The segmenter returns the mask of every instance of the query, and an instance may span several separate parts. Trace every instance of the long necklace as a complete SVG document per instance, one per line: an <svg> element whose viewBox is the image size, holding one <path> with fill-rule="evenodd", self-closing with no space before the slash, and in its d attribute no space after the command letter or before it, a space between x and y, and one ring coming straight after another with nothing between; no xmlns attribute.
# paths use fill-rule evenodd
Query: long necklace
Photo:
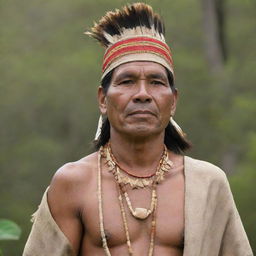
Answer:
<svg viewBox="0 0 256 256"><path fill-rule="evenodd" d="M170 170L173 165L173 163L169 160L167 151L166 146L164 146L164 150L162 156L156 169L156 172L148 176L140 177L142 176L137 176L128 172L121 168L119 164L116 160L112 153L111 148L109 142L101 151L102 155L106 158L106 163L109 169L109 170L114 176L116 180L119 184L125 185L129 184L133 189L136 188L143 188L148 186L152 186L154 182L159 183L164 180L166 173L170 171Z"/></svg>
<svg viewBox="0 0 256 256"><path fill-rule="evenodd" d="M118 197L121 211L124 227L126 236L126 240L129 254L131 256L133 255L133 251L130 239L128 225L125 211L124 207L123 198L120 186L120 184L118 184L119 197L118 195ZM157 196L154 201L153 212L151 226L150 244L149 247L148 256L152 256L154 251L154 244L156 228L156 216L157 200ZM153 186L154 186L153 190L156 190L156 185L155 182Z"/></svg>
<svg viewBox="0 0 256 256"><path fill-rule="evenodd" d="M153 186L152 191L151 200L150 209L142 208L138 207L134 209L133 208L129 197L127 191L124 190L124 186L123 188L119 183L119 186L123 194L127 204L129 210L133 217L143 220L147 218L153 211L155 206L156 196L157 198L156 191L156 186Z"/></svg>
<svg viewBox="0 0 256 256"><path fill-rule="evenodd" d="M156 172L152 177L154 178L151 184L152 186L152 194L151 205L149 210L142 208L137 208L133 211L127 192L124 192L124 196L125 196L128 207L131 212L136 212L136 209L143 209L142 212L146 212L147 217L152 213L151 231L150 240L150 244L148 254L148 256L152 256L154 251L154 243L156 228L156 216L157 200L156 185L164 179L164 174L172 168L172 162L168 160L168 156L166 148L165 148L164 152L159 164L159 167ZM102 244L104 251L107 256L111 256L111 254L108 247L107 242L106 236L104 228L103 209L102 195L101 174L101 156L106 157L108 154L105 149L107 148L101 147L98 153L98 205L99 209L100 231L102 240ZM119 196L118 196L125 232L128 250L130 256L134 255L133 254L129 233L127 220L123 202L122 190L122 186L128 184L132 185L128 182L129 183L118 182L121 181L114 176L118 186ZM109 162L107 161L109 169L113 164L112 160ZM139 219L145 219L144 217ZM140 179L145 179L144 177ZM141 215L145 215L144 213ZM135 218L139 218L138 216Z"/></svg>
<svg viewBox="0 0 256 256"><path fill-rule="evenodd" d="M99 214L100 226L100 230L102 241L102 245L106 255L109 256L111 256L111 254L108 247L106 237L104 226L103 211L102 194L101 176L101 152L103 149L103 147L101 147L98 153L98 179L97 183L98 201Z"/></svg>
<svg viewBox="0 0 256 256"><path fill-rule="evenodd" d="M153 187L153 182L156 183L164 179L164 174L170 170L172 163L168 158L168 154L165 146L162 155L155 173L145 177L141 177L133 175L128 172L123 170L117 162L111 150L110 144L109 142L105 148L105 154L107 166L109 167L109 171L113 174L115 179L122 189L124 197L126 201L129 210L133 217L141 220L145 219L153 212L156 198L156 191ZM151 185L152 189L151 203L149 209L138 207L134 209L133 208L127 192L124 189L125 185L130 184L132 188L139 188L135 185L141 184L144 186L138 186L141 188ZM134 179L135 176L135 181Z"/></svg>

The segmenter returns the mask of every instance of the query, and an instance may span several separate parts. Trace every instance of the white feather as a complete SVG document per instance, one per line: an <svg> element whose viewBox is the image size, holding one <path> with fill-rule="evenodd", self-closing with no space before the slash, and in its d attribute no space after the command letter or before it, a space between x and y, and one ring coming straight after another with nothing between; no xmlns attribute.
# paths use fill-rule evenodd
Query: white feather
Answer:
<svg viewBox="0 0 256 256"><path fill-rule="evenodd" d="M154 27L153 27L150 29L144 26L138 26L134 28L127 28L129 29L123 28L120 34L121 35L115 35L111 36L111 35L103 31L105 38L112 44L108 46L110 47L113 44L121 40L124 40L130 38L142 36L145 36L157 39L163 42L165 42L165 40L164 35L156 31Z"/></svg>
<svg viewBox="0 0 256 256"><path fill-rule="evenodd" d="M181 135L179 136L185 137L185 134L182 130L180 126L176 123L172 117L171 116L170 121L171 123L179 134Z"/></svg>
<svg viewBox="0 0 256 256"><path fill-rule="evenodd" d="M102 127L103 123L103 119L101 114L98 121L98 123L97 130L95 136L95 140L94 138L95 141L98 140L101 134Z"/></svg>

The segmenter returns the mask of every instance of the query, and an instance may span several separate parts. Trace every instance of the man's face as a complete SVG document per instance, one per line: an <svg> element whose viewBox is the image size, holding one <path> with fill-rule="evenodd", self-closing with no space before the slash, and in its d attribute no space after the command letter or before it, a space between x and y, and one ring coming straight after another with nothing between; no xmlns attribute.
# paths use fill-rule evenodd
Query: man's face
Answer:
<svg viewBox="0 0 256 256"><path fill-rule="evenodd" d="M177 93L171 90L168 80L167 72L162 65L152 62L130 62L119 66L114 70L110 85L105 96L101 87L99 90L99 100L101 112L107 115L111 126L111 133L115 132L134 137L148 136L163 133L169 121L171 113L173 114L175 110L176 104Z"/></svg>

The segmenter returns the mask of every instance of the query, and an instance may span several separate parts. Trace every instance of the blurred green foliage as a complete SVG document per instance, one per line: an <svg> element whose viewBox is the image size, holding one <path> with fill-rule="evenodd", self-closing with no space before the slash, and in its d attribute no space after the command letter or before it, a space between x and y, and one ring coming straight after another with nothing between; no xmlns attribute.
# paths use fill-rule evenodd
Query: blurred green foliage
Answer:
<svg viewBox="0 0 256 256"><path fill-rule="evenodd" d="M78 159L92 151L91 142L96 129L98 114L96 91L100 78L103 49L91 39L82 34L108 10L120 7L127 2L120 0L101 0L97 1L81 0L54 0L50 1L40 0L31 1L25 0L0 0L0 114L1 118L0 141L0 217L13 219L19 224L24 232L20 240L16 242L7 242L2 246L4 255L13 256L20 255L31 227L30 216L36 209L43 193L56 170L64 163ZM180 96L176 119L186 132L195 146L189 154L194 157L210 161L224 168L229 175L232 189L240 214L254 250L256 250L256 216L254 184L256 179L255 169L256 159L255 103L256 59L256 23L255 16L256 6L254 1L226 0L225 5L226 34L228 50L228 60L223 70L217 74L210 73L205 58L201 2L195 0L165 1L152 0L148 2L165 18L167 41L172 48L175 65L176 81Z"/></svg>
<svg viewBox="0 0 256 256"><path fill-rule="evenodd" d="M0 240L18 240L21 234L21 230L17 224L12 221L5 219L0 219Z"/></svg>
<svg viewBox="0 0 256 256"><path fill-rule="evenodd" d="M0 241L7 240L18 240L21 234L21 230L19 226L15 223L12 221L5 219L0 219ZM0 256L3 256L1 248L0 249Z"/></svg>

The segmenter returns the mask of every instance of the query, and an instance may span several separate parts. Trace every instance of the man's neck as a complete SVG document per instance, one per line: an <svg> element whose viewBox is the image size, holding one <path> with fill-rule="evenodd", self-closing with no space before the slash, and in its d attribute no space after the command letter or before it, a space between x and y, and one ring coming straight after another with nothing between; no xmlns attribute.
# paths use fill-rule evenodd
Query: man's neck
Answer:
<svg viewBox="0 0 256 256"><path fill-rule="evenodd" d="M114 156L120 165L122 167L127 170L131 173L138 175L144 175L151 174L157 167L161 158L164 148L164 134L159 135L151 138L145 138L145 140L141 139L131 138L127 138L116 134L111 137L110 141L112 152Z"/></svg>

